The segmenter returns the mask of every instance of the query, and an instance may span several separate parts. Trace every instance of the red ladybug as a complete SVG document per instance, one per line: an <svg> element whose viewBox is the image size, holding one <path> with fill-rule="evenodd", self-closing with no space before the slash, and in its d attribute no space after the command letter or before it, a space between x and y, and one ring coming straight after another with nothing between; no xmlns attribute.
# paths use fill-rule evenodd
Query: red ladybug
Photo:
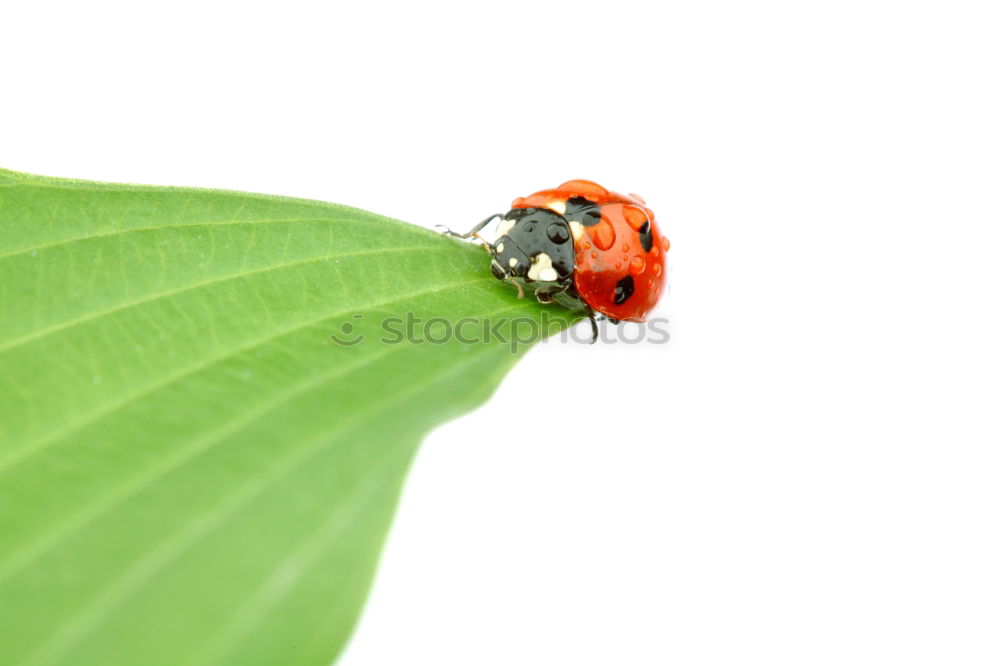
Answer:
<svg viewBox="0 0 1000 666"><path fill-rule="evenodd" d="M532 287L539 301L547 303L555 299L571 307L587 309L596 333L595 312L613 321L643 321L656 304L665 287L668 240L660 234L653 214L639 195L614 193L591 181L571 180L554 189L545 190L514 200L508 214L489 217L461 238L475 236L484 242L492 258L491 270L498 279ZM498 216L496 239L491 244L477 233Z"/></svg>

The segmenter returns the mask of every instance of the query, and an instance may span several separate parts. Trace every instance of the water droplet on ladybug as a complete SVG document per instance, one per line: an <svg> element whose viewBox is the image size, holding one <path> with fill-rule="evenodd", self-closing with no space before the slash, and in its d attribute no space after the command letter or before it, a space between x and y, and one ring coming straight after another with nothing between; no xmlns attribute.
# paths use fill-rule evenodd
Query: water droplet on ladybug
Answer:
<svg viewBox="0 0 1000 666"><path fill-rule="evenodd" d="M632 259L630 266L630 272L634 275L639 275L644 272L646 267L645 262L641 257L637 256Z"/></svg>
<svg viewBox="0 0 1000 666"><path fill-rule="evenodd" d="M624 252L628 252L630 248L631 247L627 244L624 244L622 248L622 249Z"/></svg>
<svg viewBox="0 0 1000 666"><path fill-rule="evenodd" d="M560 185L558 189L562 190L566 190L585 195L590 195L598 197L606 197L609 195L608 190L596 183L586 180L578 179L567 181ZM591 197L587 196L588 200Z"/></svg>
<svg viewBox="0 0 1000 666"><path fill-rule="evenodd" d="M654 263L653 268L654 275L658 277L661 274L662 270L661 264L657 262L658 263Z"/></svg>
<svg viewBox="0 0 1000 666"><path fill-rule="evenodd" d="M644 210L636 206L626 205L623 208L624 216L629 225L634 229L638 231L648 220L647 215Z"/></svg>
<svg viewBox="0 0 1000 666"><path fill-rule="evenodd" d="M616 236L614 228L608 220L602 217L598 223L587 228L588 233L593 241L594 245L601 250L608 250L615 244Z"/></svg>

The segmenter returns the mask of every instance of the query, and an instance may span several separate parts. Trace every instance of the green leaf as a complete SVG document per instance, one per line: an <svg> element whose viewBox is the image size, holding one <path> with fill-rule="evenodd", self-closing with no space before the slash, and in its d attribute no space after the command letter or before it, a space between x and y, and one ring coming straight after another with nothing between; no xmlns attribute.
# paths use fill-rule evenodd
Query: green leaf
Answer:
<svg viewBox="0 0 1000 666"><path fill-rule="evenodd" d="M171 664L329 664L347 639L366 594L408 465L422 436L433 426L483 403L521 352L499 341L387 344L382 322L388 317L520 319L500 326L501 335L547 314L550 334L571 325L575 316L522 299L491 276L482 250L400 222L351 208L318 202L223 191L115 185L45 178L0 170L0 664ZM346 322L366 338L354 347L332 343Z"/></svg>

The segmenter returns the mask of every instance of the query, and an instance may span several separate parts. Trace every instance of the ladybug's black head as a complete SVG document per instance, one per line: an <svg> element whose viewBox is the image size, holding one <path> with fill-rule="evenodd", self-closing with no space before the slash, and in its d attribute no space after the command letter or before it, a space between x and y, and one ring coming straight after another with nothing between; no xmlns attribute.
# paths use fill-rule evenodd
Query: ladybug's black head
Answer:
<svg viewBox="0 0 1000 666"><path fill-rule="evenodd" d="M493 260L490 271L499 279L521 278L528 282L558 282L572 275L574 253L569 226L564 217L548 209L536 208L516 208L508 212L498 226L497 231L498 236L492 247Z"/></svg>
<svg viewBox="0 0 1000 666"><path fill-rule="evenodd" d="M499 279L505 279L509 277L518 277L526 279L530 264L530 257L511 239L505 235L497 239L494 245L494 254L491 269L493 275Z"/></svg>

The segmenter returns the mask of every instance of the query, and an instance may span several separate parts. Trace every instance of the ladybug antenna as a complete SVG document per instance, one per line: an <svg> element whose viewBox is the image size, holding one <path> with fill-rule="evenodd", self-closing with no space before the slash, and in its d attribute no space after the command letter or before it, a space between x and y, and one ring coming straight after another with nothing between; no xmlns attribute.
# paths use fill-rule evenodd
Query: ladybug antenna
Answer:
<svg viewBox="0 0 1000 666"><path fill-rule="evenodd" d="M518 292L517 299L523 299L525 294L524 295L524 290L520 282L512 277L508 276L504 281L514 285Z"/></svg>
<svg viewBox="0 0 1000 666"><path fill-rule="evenodd" d="M443 225L434 225L440 229L442 234L451 237L462 239L476 238L487 245L490 244L477 233L485 228L489 223L498 218L503 219L503 214L493 214L479 223L466 233L460 234Z"/></svg>

